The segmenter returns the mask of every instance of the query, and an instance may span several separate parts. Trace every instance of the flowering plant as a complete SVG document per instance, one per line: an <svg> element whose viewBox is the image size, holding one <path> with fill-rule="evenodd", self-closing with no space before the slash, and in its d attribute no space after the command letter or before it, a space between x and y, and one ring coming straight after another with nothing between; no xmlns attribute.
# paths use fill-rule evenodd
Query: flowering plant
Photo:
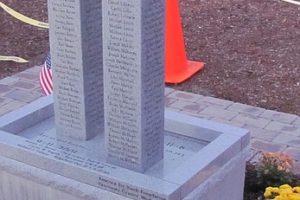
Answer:
<svg viewBox="0 0 300 200"><path fill-rule="evenodd" d="M284 184L279 187L267 187L265 191L264 196L269 200L300 200L300 187L298 186L293 188L289 185L288 184Z"/></svg>
<svg viewBox="0 0 300 200"><path fill-rule="evenodd" d="M244 199L247 200L260 199L260 200L264 199L263 195L269 200L300 200L300 175L294 174L292 171L294 160L289 156L285 154L281 153L268 153L260 152L255 158L250 161L247 161L246 169L245 188ZM290 186L299 186L293 188ZM273 187L267 187L269 186L275 186Z"/></svg>
<svg viewBox="0 0 300 200"><path fill-rule="evenodd" d="M257 174L258 184L265 186L271 185L278 186L284 183L292 183L292 173L290 173L293 165L294 160L289 156L285 154L281 153L275 153L265 152L267 153L263 153L261 158L257 164L255 168L256 168Z"/></svg>

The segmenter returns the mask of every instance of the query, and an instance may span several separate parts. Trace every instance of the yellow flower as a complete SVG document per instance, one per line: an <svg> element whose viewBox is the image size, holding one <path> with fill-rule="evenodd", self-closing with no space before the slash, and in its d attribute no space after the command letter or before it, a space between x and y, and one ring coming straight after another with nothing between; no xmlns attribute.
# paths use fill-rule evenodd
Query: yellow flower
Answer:
<svg viewBox="0 0 300 200"><path fill-rule="evenodd" d="M266 198L271 196L271 195L275 193L275 194L279 194L280 191L279 188L275 187L267 187L265 190L264 196L266 197Z"/></svg>
<svg viewBox="0 0 300 200"><path fill-rule="evenodd" d="M274 188L272 187L267 187L265 191L269 191L272 192Z"/></svg>
<svg viewBox="0 0 300 200"><path fill-rule="evenodd" d="M294 187L293 189L290 185L286 184L283 184L285 185L281 185L278 189L278 187L267 187L265 190L264 196L267 198L269 198L273 196L274 195L278 195L272 199L269 200L300 200L300 186Z"/></svg>
<svg viewBox="0 0 300 200"><path fill-rule="evenodd" d="M290 194L289 196L289 200L300 200L300 194L294 193L295 194Z"/></svg>
<svg viewBox="0 0 300 200"><path fill-rule="evenodd" d="M294 187L293 190L294 192L299 193L300 193L300 187L298 186L299 187Z"/></svg>
<svg viewBox="0 0 300 200"><path fill-rule="evenodd" d="M278 188L281 189L292 189L292 187L290 185L286 184L282 185Z"/></svg>
<svg viewBox="0 0 300 200"><path fill-rule="evenodd" d="M276 187L274 187L273 189L272 187L272 192L278 194L280 193L280 189Z"/></svg>
<svg viewBox="0 0 300 200"><path fill-rule="evenodd" d="M278 196L273 199L274 200L285 200L282 196Z"/></svg>
<svg viewBox="0 0 300 200"><path fill-rule="evenodd" d="M265 197L267 198L271 196L272 192L271 194L271 191L265 191L264 196Z"/></svg>
<svg viewBox="0 0 300 200"><path fill-rule="evenodd" d="M287 188L285 189L280 189L280 195L283 196L288 196L289 194L293 194L293 190L291 188Z"/></svg>

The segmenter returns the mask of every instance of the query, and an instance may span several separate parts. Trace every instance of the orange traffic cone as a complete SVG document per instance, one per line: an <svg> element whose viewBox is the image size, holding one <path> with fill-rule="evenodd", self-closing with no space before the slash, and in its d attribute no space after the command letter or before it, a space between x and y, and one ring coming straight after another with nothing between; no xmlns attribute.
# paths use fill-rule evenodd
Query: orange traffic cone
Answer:
<svg viewBox="0 0 300 200"><path fill-rule="evenodd" d="M165 83L171 83L176 84L181 83L192 76L197 72L204 67L204 63L200 62L188 61L186 55L184 40L182 28L181 23L180 12L178 0L166 0L166 42L165 47L166 53L165 57L166 61L165 66Z"/></svg>

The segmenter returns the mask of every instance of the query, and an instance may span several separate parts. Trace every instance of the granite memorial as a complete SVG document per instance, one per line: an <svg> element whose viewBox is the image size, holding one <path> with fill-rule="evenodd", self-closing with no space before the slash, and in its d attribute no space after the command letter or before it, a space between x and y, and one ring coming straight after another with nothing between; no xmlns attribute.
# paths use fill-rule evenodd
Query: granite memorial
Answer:
<svg viewBox="0 0 300 200"><path fill-rule="evenodd" d="M110 1L103 1L103 39L104 71L105 127L107 159L109 162L142 172L163 158L164 103L164 8L165 4L164 0L112 0Z"/></svg>
<svg viewBox="0 0 300 200"><path fill-rule="evenodd" d="M245 169L245 160L248 154L249 131L201 119L164 109L164 20L165 0L49 0L50 43L54 72L54 96L43 97L19 109L0 117L0 200L51 200L55 199L78 200L104 200L113 199L128 200L196 200L200 199L211 200L242 200Z"/></svg>
<svg viewBox="0 0 300 200"><path fill-rule="evenodd" d="M102 60L102 20L101 9L102 7L101 0L48 0L49 14L49 23L51 27L49 30L50 38L51 60L54 67L53 69L55 124L56 124L57 134L85 140L90 139L103 130L104 126L103 105L103 83Z"/></svg>

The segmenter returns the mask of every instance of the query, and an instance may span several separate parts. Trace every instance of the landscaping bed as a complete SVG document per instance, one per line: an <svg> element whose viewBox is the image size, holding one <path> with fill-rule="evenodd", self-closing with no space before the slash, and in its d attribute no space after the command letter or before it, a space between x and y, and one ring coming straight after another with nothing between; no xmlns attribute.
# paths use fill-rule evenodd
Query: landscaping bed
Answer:
<svg viewBox="0 0 300 200"><path fill-rule="evenodd" d="M205 62L206 66L201 72L182 84L172 87L176 89L213 96L247 104L300 115L300 11L298 6L280 1L272 0L192 0L181 0L180 3L188 57L192 60L197 60ZM22 57L31 61L26 64L19 64L11 62L0 62L0 78L7 76L32 66L41 64L48 50L48 31L43 29L31 26L17 20L1 10L0 15L0 55L13 55ZM16 0L2 0L5 4L28 16L41 21L47 21L47 15L46 0L33 0L28 4L24 5Z"/></svg>

